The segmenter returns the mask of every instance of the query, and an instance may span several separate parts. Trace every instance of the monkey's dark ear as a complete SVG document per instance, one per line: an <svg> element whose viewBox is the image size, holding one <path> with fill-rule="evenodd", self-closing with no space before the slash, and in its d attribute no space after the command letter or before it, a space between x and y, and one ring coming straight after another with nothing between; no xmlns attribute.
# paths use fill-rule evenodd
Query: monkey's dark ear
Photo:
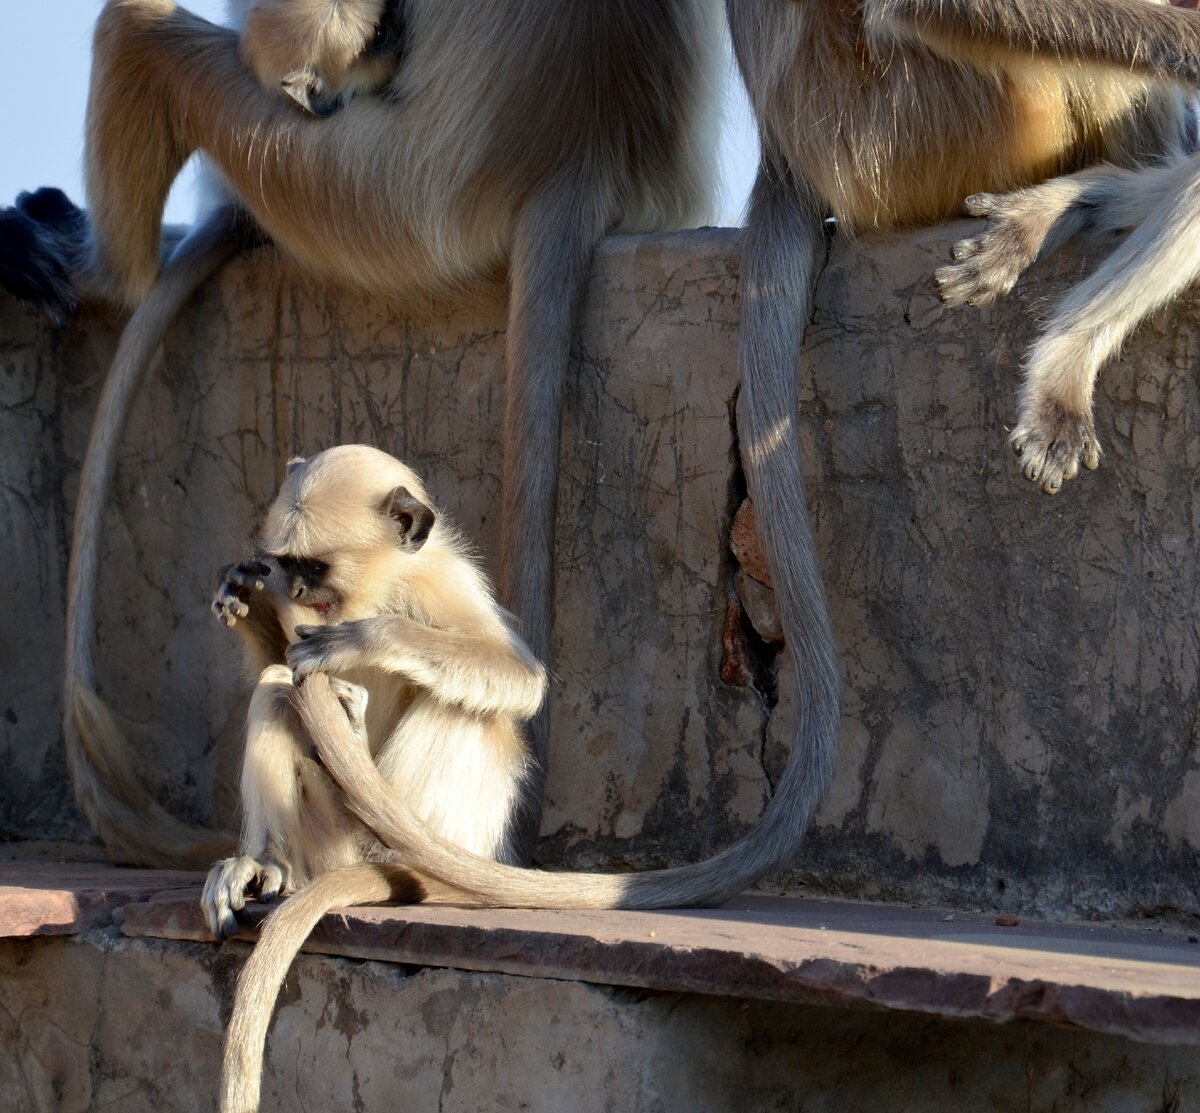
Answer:
<svg viewBox="0 0 1200 1113"><path fill-rule="evenodd" d="M395 522L400 547L415 553L423 546L431 531L436 518L434 511L410 493L407 488L400 486L393 489L385 499L380 509Z"/></svg>
<svg viewBox="0 0 1200 1113"><path fill-rule="evenodd" d="M290 475L299 467L306 463L306 458L299 456L294 456L287 461L286 470L286 474Z"/></svg>

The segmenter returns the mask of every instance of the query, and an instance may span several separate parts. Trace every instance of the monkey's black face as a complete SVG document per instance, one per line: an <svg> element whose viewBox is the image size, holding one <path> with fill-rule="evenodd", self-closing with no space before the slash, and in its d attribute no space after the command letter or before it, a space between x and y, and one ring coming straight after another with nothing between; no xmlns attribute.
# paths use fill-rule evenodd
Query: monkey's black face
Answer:
<svg viewBox="0 0 1200 1113"><path fill-rule="evenodd" d="M342 600L341 593L329 585L329 563L320 560L282 555L274 555L272 559L277 563L284 577L290 598L302 606L310 607L320 615L326 615L337 608Z"/></svg>

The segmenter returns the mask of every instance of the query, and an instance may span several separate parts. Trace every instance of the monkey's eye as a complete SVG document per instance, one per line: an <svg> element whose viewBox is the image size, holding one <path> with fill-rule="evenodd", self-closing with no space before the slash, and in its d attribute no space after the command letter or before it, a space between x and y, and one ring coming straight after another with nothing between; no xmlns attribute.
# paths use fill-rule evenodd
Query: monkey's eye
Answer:
<svg viewBox="0 0 1200 1113"><path fill-rule="evenodd" d="M309 581L314 581L322 579L328 574L330 566L327 562L300 557L278 555L273 557L285 575L289 577L300 577Z"/></svg>

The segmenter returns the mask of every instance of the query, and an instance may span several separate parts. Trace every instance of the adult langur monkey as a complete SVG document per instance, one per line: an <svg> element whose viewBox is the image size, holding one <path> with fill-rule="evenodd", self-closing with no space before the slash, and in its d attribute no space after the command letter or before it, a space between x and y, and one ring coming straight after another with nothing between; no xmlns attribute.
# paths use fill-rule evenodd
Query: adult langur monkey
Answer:
<svg viewBox="0 0 1200 1113"><path fill-rule="evenodd" d="M117 444L140 376L182 300L233 250L247 221L309 270L402 300L432 290L455 291L509 271L502 554L504 594L540 659L548 657L559 419L574 311L595 244L608 230L645 231L681 227L704 219L709 203L721 51L718 0L403 0L404 63L379 96L360 98L329 121L310 120L256 82L239 58L237 35L198 19L168 0L109 0L96 23L86 160L91 223L83 259L58 250L59 270L80 280L80 293L138 307L101 404L82 482L70 581L65 709L68 752L77 795L111 852L122 859L149 865L204 866L231 844L168 817L133 776L117 721L96 695L93 639L103 500L113 472ZM200 149L220 172L236 199L199 228L160 275L160 216L168 189L185 159ZM536 760L518 843L527 859L538 830L546 754L545 712L534 730ZM315 11L343 8L313 0L263 0L251 13L268 8L277 34L295 19L308 43ZM48 235L27 267L35 271L60 245ZM276 74L284 67L264 48Z"/></svg>

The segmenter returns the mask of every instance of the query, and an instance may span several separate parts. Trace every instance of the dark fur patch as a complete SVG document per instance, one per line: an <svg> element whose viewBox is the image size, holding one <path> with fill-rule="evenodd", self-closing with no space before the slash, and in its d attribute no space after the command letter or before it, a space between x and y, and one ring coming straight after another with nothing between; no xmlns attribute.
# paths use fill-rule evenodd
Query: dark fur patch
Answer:
<svg viewBox="0 0 1200 1113"><path fill-rule="evenodd" d="M61 319L73 314L78 307L70 277L70 263L53 233L17 208L0 211L0 286L30 306Z"/></svg>
<svg viewBox="0 0 1200 1113"><path fill-rule="evenodd" d="M402 548L415 552L423 546L429 535L437 517L433 510L410 493L406 487L399 486L389 493L381 509L395 522L399 543Z"/></svg>

